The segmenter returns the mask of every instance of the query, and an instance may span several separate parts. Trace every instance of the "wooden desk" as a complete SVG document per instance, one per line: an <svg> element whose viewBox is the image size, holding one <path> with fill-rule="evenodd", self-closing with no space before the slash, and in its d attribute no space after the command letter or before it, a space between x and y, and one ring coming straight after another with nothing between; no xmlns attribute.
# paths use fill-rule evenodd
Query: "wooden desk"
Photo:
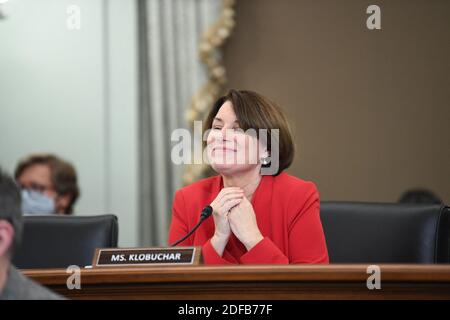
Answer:
<svg viewBox="0 0 450 320"><path fill-rule="evenodd" d="M81 290L68 290L65 284L69 275L64 269L41 270L25 270L24 274L46 286L70 298L79 299L175 299L183 300L196 299L337 299L450 299L450 265L381 265L381 290L368 290L366 283L368 278L367 265L331 265L321 266L317 265L259 266L209 266L133 268L120 268L82 269L81 274Z"/></svg>

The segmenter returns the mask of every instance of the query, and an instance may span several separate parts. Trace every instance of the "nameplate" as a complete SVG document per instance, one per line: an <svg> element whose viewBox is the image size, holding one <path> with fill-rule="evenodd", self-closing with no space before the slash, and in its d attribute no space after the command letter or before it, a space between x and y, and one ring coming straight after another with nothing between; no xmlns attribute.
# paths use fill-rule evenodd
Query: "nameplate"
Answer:
<svg viewBox="0 0 450 320"><path fill-rule="evenodd" d="M93 268L100 267L112 267L116 266L139 267L143 267L165 265L199 265L201 262L201 247L176 247L172 248L113 248L96 249L93 261Z"/></svg>

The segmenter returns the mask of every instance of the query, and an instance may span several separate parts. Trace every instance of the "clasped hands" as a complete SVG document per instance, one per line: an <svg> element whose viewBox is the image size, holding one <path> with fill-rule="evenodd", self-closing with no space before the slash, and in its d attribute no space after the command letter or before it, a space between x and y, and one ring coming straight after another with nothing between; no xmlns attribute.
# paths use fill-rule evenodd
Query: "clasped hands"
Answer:
<svg viewBox="0 0 450 320"><path fill-rule="evenodd" d="M232 232L243 244L249 250L264 238L263 237L257 225L256 217L251 203L245 196L244 192L241 188L235 187L228 187L222 189L211 205L213 209L213 215L215 226L215 231L214 235L211 239L211 243L219 255L222 255L229 238Z"/></svg>

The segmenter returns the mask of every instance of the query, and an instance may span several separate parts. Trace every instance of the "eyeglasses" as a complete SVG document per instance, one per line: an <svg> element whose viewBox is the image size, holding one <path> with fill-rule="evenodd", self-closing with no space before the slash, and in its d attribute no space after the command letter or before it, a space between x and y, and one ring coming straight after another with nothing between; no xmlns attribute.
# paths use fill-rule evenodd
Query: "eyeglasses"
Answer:
<svg viewBox="0 0 450 320"><path fill-rule="evenodd" d="M22 189L26 189L34 191L41 193L43 193L48 190L54 190L54 188L50 186L46 186L41 184L32 182L28 185L25 185L19 184L19 187Z"/></svg>

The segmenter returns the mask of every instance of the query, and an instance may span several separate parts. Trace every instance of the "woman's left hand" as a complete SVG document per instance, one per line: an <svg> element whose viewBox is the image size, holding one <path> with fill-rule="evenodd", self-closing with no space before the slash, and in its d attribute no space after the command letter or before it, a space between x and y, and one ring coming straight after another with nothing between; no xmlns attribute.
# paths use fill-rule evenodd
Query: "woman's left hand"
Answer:
<svg viewBox="0 0 450 320"><path fill-rule="evenodd" d="M260 241L264 238L261 233L258 227L255 214L252 205L248 199L244 196L241 202L236 206L231 209L228 218L230 224L231 230L234 234L244 245L248 251Z"/></svg>

